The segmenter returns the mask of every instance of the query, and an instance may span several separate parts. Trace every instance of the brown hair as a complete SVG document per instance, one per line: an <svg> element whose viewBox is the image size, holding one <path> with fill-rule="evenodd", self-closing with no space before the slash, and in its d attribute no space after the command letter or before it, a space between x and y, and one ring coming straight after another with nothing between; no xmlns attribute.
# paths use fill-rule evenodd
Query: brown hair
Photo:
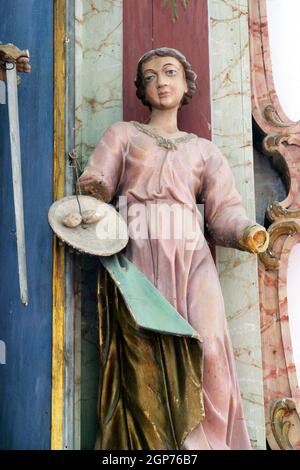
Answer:
<svg viewBox="0 0 300 470"><path fill-rule="evenodd" d="M161 57L168 56L176 58L183 66L188 87L188 91L184 95L181 104L181 106L189 103L196 90L196 83L195 83L197 76L195 72L191 68L190 64L182 53L176 49L172 48L163 47L154 49L147 52L140 58L138 64L136 77L134 82L137 89L136 92L137 97L151 110L151 105L147 102L145 86L142 71L142 65L153 57L157 56Z"/></svg>

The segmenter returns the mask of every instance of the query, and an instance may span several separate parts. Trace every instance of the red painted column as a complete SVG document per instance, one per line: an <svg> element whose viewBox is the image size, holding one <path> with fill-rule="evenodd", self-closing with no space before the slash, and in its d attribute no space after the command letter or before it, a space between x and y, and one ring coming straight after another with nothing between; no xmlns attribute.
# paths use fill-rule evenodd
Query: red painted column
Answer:
<svg viewBox="0 0 300 470"><path fill-rule="evenodd" d="M152 49L153 41L152 42L153 24L153 9L152 0L123 0L123 118L125 121L134 120L141 122L146 122L149 111L140 101L136 96L136 89L134 83L136 73L136 69L139 58L148 50Z"/></svg>
<svg viewBox="0 0 300 470"><path fill-rule="evenodd" d="M179 2L179 17L177 21L173 20L170 6L162 7L161 0L123 0L123 90L124 120L136 120L142 122L146 122L150 112L136 99L134 81L138 60L144 52L157 47L173 47L179 49L187 58L198 76L197 83L197 92L188 106L184 106L180 112L179 119L179 128L188 132L193 132L200 136L210 139L211 135L210 88L209 67L208 30L208 17L207 0L190 0L186 11Z"/></svg>
<svg viewBox="0 0 300 470"><path fill-rule="evenodd" d="M179 114L179 128L185 131L194 133L202 137L210 139L211 134L210 90L209 69L208 32L208 15L207 0L190 0L188 6L185 10L179 1L178 6L179 18L175 21L173 20L170 7L161 7L161 0L153 0L153 26L154 48L167 46L180 50L191 64L192 68L197 74L197 89L196 93L188 106L184 106Z"/></svg>

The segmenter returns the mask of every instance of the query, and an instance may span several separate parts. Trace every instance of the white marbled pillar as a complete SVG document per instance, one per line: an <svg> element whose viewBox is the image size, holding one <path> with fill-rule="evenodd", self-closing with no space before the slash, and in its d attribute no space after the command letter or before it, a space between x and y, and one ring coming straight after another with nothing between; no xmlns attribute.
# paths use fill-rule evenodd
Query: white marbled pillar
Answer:
<svg viewBox="0 0 300 470"><path fill-rule="evenodd" d="M209 0L210 32L210 55L212 118L212 139L228 159L235 177L236 185L241 195L249 217L255 220L255 206L251 115L251 95L247 0ZM217 247L217 263L225 304L226 312L236 360L239 381L247 424L253 447L260 449L265 448L265 428L263 398L259 302L257 260L256 256L235 250Z"/></svg>
<svg viewBox="0 0 300 470"><path fill-rule="evenodd" d="M88 158L106 129L113 123L123 119L122 84L122 64L123 36L122 19L123 15L122 0L75 0L75 127L75 145L83 168ZM74 435L75 449L93 449L96 433L98 375L99 373L97 320L95 316L95 305L86 305L83 309L80 297L87 288L88 275L86 266L83 274L80 293L76 293L75 328L75 423Z"/></svg>
<svg viewBox="0 0 300 470"><path fill-rule="evenodd" d="M122 0L75 0L75 28L76 48L75 53L76 73L75 77L76 103L75 115L76 119L76 147L84 165L105 130L114 122L122 120L123 114L122 91L122 50L123 46L122 39L123 32L122 25Z"/></svg>

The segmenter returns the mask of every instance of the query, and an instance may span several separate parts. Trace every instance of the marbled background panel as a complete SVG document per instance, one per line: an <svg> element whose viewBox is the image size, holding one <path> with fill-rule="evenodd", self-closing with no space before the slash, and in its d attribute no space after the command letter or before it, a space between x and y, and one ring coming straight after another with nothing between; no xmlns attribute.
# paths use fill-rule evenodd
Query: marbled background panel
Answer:
<svg viewBox="0 0 300 470"><path fill-rule="evenodd" d="M122 91L122 64L123 36L122 21L123 15L122 0L75 0L75 38L76 42L75 53L75 136L76 149L83 167L105 130L114 122L122 120L123 114ZM76 373L77 381L76 385L77 389L75 400L75 417L76 427L75 436L76 448L93 450L98 426L97 415L99 359L96 298L95 300L97 267L93 259L86 259L81 263L80 306L76 311L75 346L78 367Z"/></svg>
<svg viewBox="0 0 300 470"><path fill-rule="evenodd" d="M122 4L122 0L76 0L76 7L76 80L76 142L78 151L84 164L100 138L109 125L122 119Z"/></svg>
<svg viewBox="0 0 300 470"><path fill-rule="evenodd" d="M255 212L251 110L251 94L248 23L248 0L209 0L210 26L210 60L212 87L212 139L228 159L234 175L237 187L241 195L248 215L255 220ZM217 247L217 263L237 366L240 386L248 429L253 446L259 449L265 448L265 430L264 419L260 329L257 263L256 256L230 249Z"/></svg>

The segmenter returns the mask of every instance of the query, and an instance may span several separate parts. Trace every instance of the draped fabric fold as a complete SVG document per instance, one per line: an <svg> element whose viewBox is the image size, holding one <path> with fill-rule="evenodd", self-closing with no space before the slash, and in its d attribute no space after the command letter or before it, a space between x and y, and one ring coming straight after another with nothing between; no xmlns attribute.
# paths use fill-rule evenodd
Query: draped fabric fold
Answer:
<svg viewBox="0 0 300 470"><path fill-rule="evenodd" d="M142 327L136 322L134 300L129 292L120 292L118 281L112 279L108 271L100 266L98 284L99 335L101 370L99 400L99 434L95 449L116 450L172 450L181 449L185 439L192 430L196 428L204 418L204 409L202 395L202 366L203 362L202 345L197 337L163 333L159 333L160 325L156 325L156 331ZM148 282L141 272L138 276L137 271L128 261L127 265L135 270L131 275L135 278L135 287L139 284L143 289L145 281L148 294L147 303L154 311L160 303L160 292L153 286L150 297ZM170 304L172 316L175 311Z"/></svg>

